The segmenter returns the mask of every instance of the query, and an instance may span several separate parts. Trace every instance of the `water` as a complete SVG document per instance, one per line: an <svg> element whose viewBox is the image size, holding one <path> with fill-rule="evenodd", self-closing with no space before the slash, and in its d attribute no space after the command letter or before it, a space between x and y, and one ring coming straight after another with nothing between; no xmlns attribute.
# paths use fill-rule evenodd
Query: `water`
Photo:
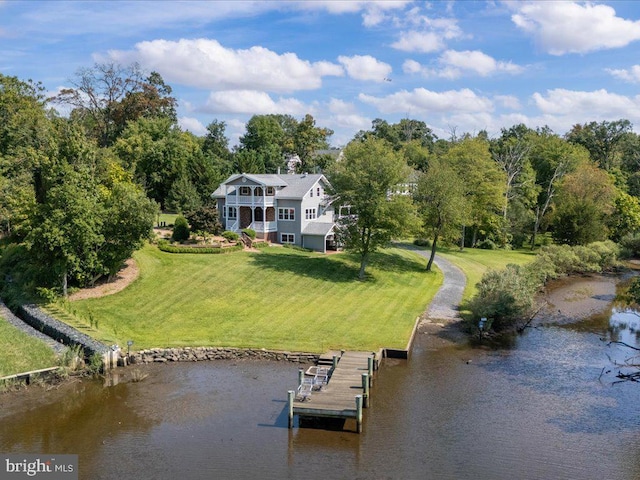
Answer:
<svg viewBox="0 0 640 480"><path fill-rule="evenodd" d="M637 314L614 310L612 318L593 319L575 326L530 329L509 348L498 349L447 346L435 349L419 335L411 361L388 360L377 375L370 409L365 411L364 434L353 434L354 425L346 423L346 431L312 428L287 428L286 391L296 385L297 365L276 362L228 361L144 366L149 377L139 383L129 382L106 388L101 381L77 383L49 391L43 401L40 389L0 397L0 451L16 453L79 453L81 479L135 478L140 479L283 479L358 478L395 479L640 479L640 384L629 382L612 385L618 370L607 357L620 362L636 353L618 344L606 345L609 339L636 345Z"/></svg>

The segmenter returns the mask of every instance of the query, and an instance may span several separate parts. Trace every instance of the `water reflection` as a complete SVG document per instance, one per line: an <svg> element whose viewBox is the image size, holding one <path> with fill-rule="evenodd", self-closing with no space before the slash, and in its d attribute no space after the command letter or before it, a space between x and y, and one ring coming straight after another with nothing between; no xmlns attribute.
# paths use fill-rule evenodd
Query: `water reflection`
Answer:
<svg viewBox="0 0 640 480"><path fill-rule="evenodd" d="M435 349L419 335L410 361L389 360L383 365L375 381L371 408L365 412L364 434L313 428L287 429L286 391L296 385L297 365L274 362L214 362L146 366L147 379L138 383L126 381L104 389L102 380L67 386L40 406L24 395L14 402L0 396L0 451L80 453L81 478L282 479L286 478L495 479L640 479L640 410L638 385L629 383L612 386L616 369L602 375L603 367L612 365L608 357L625 356L621 345L607 345L608 339L634 336L638 326L616 312L610 318L590 319L582 324L531 329L511 339L511 349L497 349L450 346Z"/></svg>

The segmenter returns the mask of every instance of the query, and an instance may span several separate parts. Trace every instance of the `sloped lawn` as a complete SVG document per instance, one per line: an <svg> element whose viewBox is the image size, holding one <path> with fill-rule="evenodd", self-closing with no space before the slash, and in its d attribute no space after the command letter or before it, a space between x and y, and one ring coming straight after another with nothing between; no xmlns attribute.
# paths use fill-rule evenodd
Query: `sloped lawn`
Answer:
<svg viewBox="0 0 640 480"><path fill-rule="evenodd" d="M6 376L38 369L51 367L56 365L56 359L52 350L44 343L38 339L30 336L10 324L0 315L0 377Z"/></svg>
<svg viewBox="0 0 640 480"><path fill-rule="evenodd" d="M257 253L241 252L217 255L163 253L150 245L135 254L141 273L133 284L120 293L102 298L67 302L56 313L61 319L80 327L89 334L105 342L126 346L127 339L134 340L134 349L180 346L221 346L321 352L331 348L375 350L381 347L405 348L417 316L423 313L443 280L439 272L426 273L424 261L413 252L394 248L375 254L368 268L369 278L363 282L357 281L358 265L356 257L345 254L324 255L285 248L271 247Z"/></svg>

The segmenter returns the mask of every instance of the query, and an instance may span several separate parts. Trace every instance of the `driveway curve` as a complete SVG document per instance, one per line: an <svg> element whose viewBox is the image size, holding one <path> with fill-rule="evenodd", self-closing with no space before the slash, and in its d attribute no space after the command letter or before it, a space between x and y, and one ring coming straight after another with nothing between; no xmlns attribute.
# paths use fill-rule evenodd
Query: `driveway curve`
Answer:
<svg viewBox="0 0 640 480"><path fill-rule="evenodd" d="M448 322L460 320L459 307L462 300L463 292L466 285L466 277L462 271L451 262L436 254L434 261L436 265L443 273L444 277L442 285L434 297L427 310L424 317L428 321L433 321L440 320ZM410 249L428 260L430 253L429 251L421 250L406 246L406 248Z"/></svg>

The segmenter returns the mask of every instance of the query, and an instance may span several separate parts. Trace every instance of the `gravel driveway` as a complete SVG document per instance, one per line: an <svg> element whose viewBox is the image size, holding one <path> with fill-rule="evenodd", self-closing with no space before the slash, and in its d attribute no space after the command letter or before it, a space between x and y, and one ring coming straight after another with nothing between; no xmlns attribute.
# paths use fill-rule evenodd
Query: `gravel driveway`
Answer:
<svg viewBox="0 0 640 480"><path fill-rule="evenodd" d="M434 262L439 269L443 272L444 277L442 285L429 306L426 312L425 319L432 321L439 320L448 321L457 321L461 319L459 312L459 306L461 302L464 289L466 285L466 277L460 269L449 261L436 254ZM428 260L430 256L430 251L420 250L408 245L403 245L404 248L410 249Z"/></svg>

